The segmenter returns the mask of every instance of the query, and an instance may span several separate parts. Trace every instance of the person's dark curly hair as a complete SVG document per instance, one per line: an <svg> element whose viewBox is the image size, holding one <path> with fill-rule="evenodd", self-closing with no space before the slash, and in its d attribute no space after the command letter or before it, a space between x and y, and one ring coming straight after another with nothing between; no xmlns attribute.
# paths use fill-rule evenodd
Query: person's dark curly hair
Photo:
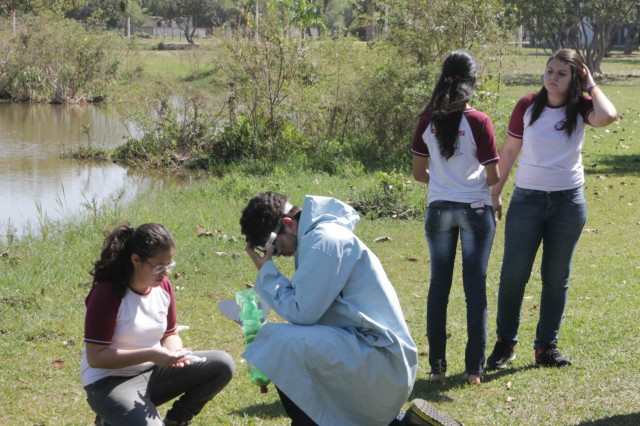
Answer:
<svg viewBox="0 0 640 426"><path fill-rule="evenodd" d="M283 211L288 200L288 196L272 192L264 192L253 197L242 211L240 220L241 232L246 238L246 242L255 246L262 244L267 240L270 234L276 227L279 220L283 215Z"/></svg>
<svg viewBox="0 0 640 426"><path fill-rule="evenodd" d="M134 267L131 261L131 254L136 253L144 260L175 247L175 243L169 232L164 226L154 223L148 223L135 228L126 223L117 227L107 234L104 241L100 259L95 262L92 273L94 286L97 282L110 281L119 294L124 294L129 284L129 280L133 273Z"/></svg>

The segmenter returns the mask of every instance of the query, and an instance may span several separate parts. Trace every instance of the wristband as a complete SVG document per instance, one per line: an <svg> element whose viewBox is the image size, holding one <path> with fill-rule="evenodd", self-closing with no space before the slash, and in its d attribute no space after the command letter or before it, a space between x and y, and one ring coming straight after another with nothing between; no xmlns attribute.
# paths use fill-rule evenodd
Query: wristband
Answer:
<svg viewBox="0 0 640 426"><path fill-rule="evenodd" d="M600 91L599 87L598 85L594 85L594 86L589 88L588 94L593 98L597 97L597 95Z"/></svg>

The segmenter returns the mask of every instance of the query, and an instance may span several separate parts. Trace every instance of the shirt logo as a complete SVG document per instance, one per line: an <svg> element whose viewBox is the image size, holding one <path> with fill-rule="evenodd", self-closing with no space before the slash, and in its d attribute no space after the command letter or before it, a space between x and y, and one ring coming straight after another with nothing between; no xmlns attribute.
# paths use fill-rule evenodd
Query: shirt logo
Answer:
<svg viewBox="0 0 640 426"><path fill-rule="evenodd" d="M167 314L166 312L158 312L155 317L155 321L158 323L162 323L166 322L166 318Z"/></svg>
<svg viewBox="0 0 640 426"><path fill-rule="evenodd" d="M458 132L458 136L460 136L464 137L466 134L465 130L461 130ZM433 126L431 129L431 133L434 134L438 133L437 132L437 128L436 130Z"/></svg>
<svg viewBox="0 0 640 426"><path fill-rule="evenodd" d="M566 119L565 121L564 119L557 122L556 122L554 126L555 130L560 131L565 129L566 123Z"/></svg>

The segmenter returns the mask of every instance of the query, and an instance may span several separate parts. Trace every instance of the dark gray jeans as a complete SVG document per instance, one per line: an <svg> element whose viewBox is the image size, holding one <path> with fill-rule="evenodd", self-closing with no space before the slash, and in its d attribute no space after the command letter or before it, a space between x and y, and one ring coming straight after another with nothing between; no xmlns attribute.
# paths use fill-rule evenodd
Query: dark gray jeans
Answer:
<svg viewBox="0 0 640 426"><path fill-rule="evenodd" d="M155 367L136 376L125 377L109 376L85 387L88 404L107 424L122 426L160 426L164 423L156 407L179 396L165 417L178 421L188 421L198 414L207 403L229 383L235 371L235 365L232 359L226 352L211 350L194 352L198 357L205 357L206 361L193 363L182 368L164 367Z"/></svg>

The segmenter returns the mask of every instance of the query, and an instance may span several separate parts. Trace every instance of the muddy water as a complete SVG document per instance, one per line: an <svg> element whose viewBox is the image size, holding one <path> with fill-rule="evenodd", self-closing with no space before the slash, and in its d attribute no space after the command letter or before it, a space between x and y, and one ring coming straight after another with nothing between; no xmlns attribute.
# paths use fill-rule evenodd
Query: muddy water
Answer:
<svg viewBox="0 0 640 426"><path fill-rule="evenodd" d="M10 233L20 236L29 233L36 234L42 221L64 219L87 210L87 206L99 206L112 203L115 198L124 203L138 192L163 183L165 178L136 172L112 163L95 163L61 159L62 150L84 145L111 148L123 143L131 128L114 113L103 107L90 105L86 106L0 104L0 241Z"/></svg>

